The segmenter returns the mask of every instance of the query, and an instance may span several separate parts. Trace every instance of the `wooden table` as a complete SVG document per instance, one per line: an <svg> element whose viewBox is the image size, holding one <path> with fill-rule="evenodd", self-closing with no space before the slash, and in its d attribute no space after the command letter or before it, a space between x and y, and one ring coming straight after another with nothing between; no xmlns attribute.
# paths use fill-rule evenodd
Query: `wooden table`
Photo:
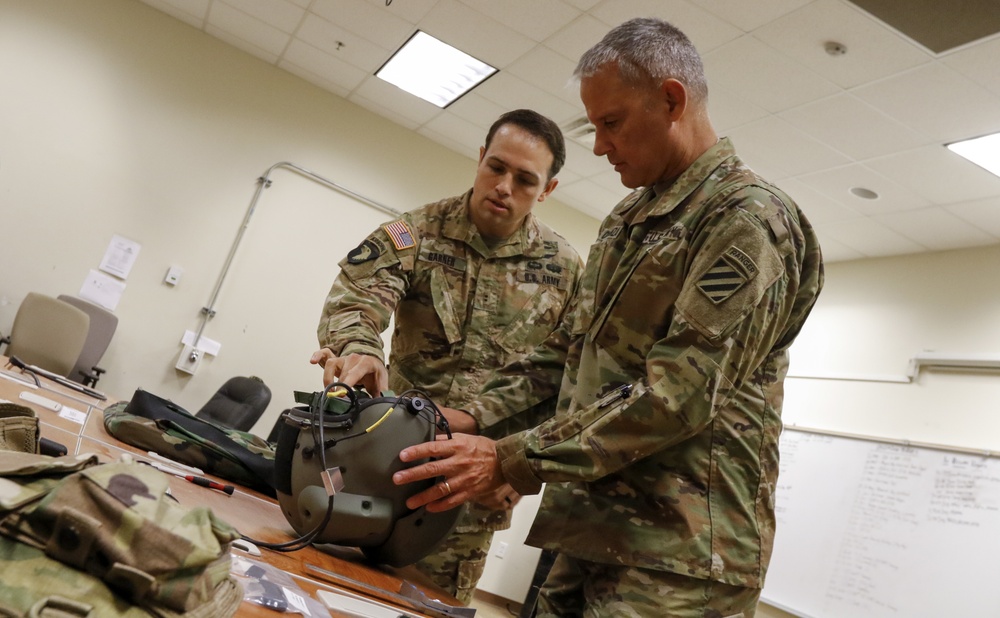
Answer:
<svg viewBox="0 0 1000 618"><path fill-rule="evenodd" d="M296 552L284 553L261 549L261 557L250 557L289 573L303 590L317 600L316 590L346 591L401 608L401 615L434 616L397 603L400 588L411 584L430 598L455 606L461 605L454 598L437 588L413 567L399 569L369 564L359 549L326 545L321 547L309 546ZM109 435L103 426L103 411L109 404L122 400L110 396L102 401L40 377L38 384L19 370L5 366L7 358L0 356L0 399L31 407L39 415L41 436L65 445L70 453L95 453L102 462L115 461L127 453L136 459L150 461L148 454ZM297 537L274 499L239 485L231 496L217 490L197 486L181 478L169 475L171 494L183 505L206 505L220 518L235 526L243 535L269 543L289 541ZM279 613L252 603L243 602L236 615L242 617L277 617ZM338 585L327 583L311 566L335 573ZM331 616L350 616L354 615L331 610ZM228 480L206 475L223 483L234 484ZM40 403L30 400L40 398L46 400ZM247 555L234 548L234 554Z"/></svg>

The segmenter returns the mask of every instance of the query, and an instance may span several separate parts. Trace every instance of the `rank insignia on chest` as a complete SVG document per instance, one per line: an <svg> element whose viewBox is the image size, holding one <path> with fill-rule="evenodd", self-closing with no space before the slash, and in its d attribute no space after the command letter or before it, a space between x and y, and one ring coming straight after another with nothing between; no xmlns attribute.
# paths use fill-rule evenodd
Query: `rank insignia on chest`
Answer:
<svg viewBox="0 0 1000 618"><path fill-rule="evenodd" d="M379 244L371 239L367 239L355 249L348 253L347 258L347 262L351 264L358 264L366 262L376 258L382 253L382 249Z"/></svg>
<svg viewBox="0 0 1000 618"><path fill-rule="evenodd" d="M757 274L757 267L753 260L737 247L731 246L719 257L715 263L701 278L696 285L703 294L716 305L720 304L733 295Z"/></svg>
<svg viewBox="0 0 1000 618"><path fill-rule="evenodd" d="M384 225L383 228L389 236L396 250L402 250L415 246L413 236L406 222L402 220L398 220L391 223Z"/></svg>

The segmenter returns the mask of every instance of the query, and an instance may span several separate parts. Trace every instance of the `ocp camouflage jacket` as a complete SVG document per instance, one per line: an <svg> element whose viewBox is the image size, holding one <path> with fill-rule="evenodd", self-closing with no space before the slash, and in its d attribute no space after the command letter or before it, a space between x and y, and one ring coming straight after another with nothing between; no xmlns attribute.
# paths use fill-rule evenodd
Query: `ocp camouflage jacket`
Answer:
<svg viewBox="0 0 1000 618"><path fill-rule="evenodd" d="M501 440L497 447L505 477L520 493L535 493L549 483L527 542L590 561L637 566L738 585L761 587L771 552L775 527L774 504L783 387L789 348L815 301L824 281L820 247L810 224L788 196L754 174L736 155L729 141L723 138L647 205L637 205L641 191L623 200L604 221L588 259L575 311L562 335L572 341L565 356L556 348L542 348L487 386L487 393L470 410L487 423L524 408L519 401L536 401L562 380L556 416L533 430ZM551 374L548 382L537 377L546 367Z"/></svg>
<svg viewBox="0 0 1000 618"><path fill-rule="evenodd" d="M389 386L397 394L414 387L423 390L435 403L462 409L479 391L493 370L526 355L545 339L563 319L583 268L578 253L560 236L531 214L513 236L491 251L466 215L471 191L403 214L401 228L396 222L380 227L339 263L341 270L327 298L318 330L319 343L339 355L358 353L384 358L380 334L388 327L390 316L396 317L389 366ZM485 435L506 435L512 426L510 419L501 424L481 423L478 430ZM496 530L508 525L508 517L496 515L488 524Z"/></svg>

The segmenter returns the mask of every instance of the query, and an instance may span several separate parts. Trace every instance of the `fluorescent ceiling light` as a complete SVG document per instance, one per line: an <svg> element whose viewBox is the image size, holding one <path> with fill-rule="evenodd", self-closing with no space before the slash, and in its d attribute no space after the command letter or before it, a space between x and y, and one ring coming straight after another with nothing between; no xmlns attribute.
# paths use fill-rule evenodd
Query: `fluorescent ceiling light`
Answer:
<svg viewBox="0 0 1000 618"><path fill-rule="evenodd" d="M419 30L377 71L376 76L410 93L439 107L444 108L496 72L497 69Z"/></svg>
<svg viewBox="0 0 1000 618"><path fill-rule="evenodd" d="M1000 132L989 135L953 143L947 145L948 149L991 172L995 175L1000 176Z"/></svg>

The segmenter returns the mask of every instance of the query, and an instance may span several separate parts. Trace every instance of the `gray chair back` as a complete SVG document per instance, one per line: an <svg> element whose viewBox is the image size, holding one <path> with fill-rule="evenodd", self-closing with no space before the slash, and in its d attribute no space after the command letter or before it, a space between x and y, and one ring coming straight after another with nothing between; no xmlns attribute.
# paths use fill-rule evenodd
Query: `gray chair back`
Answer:
<svg viewBox="0 0 1000 618"><path fill-rule="evenodd" d="M237 376L226 381L202 408L198 410L195 416L223 426L249 432L265 410L271 399L271 391L260 378L253 376L249 377Z"/></svg>
<svg viewBox="0 0 1000 618"><path fill-rule="evenodd" d="M90 319L86 312L61 300L31 291L27 295L17 310L9 337L10 341L6 352L7 356L16 356L26 363L68 377L81 353L88 335Z"/></svg>
<svg viewBox="0 0 1000 618"><path fill-rule="evenodd" d="M90 318L90 324L87 336L83 348L75 365L68 377L77 382L95 385L99 375L104 371L97 366L107 350L118 325L118 317L107 309L89 301L75 296L67 295L59 295L58 299L70 304L86 312Z"/></svg>

